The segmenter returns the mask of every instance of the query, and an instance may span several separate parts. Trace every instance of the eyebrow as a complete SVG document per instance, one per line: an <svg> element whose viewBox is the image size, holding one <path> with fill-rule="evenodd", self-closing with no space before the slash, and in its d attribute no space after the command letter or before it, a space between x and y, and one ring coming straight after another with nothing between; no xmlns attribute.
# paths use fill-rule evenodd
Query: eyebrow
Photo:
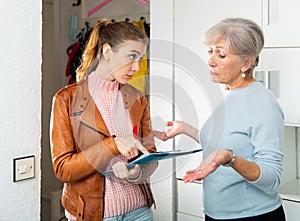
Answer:
<svg viewBox="0 0 300 221"><path fill-rule="evenodd" d="M222 46L216 46L217 49L226 49Z"/></svg>
<svg viewBox="0 0 300 221"><path fill-rule="evenodd" d="M132 50L129 52L134 52L140 55L140 52L136 50Z"/></svg>

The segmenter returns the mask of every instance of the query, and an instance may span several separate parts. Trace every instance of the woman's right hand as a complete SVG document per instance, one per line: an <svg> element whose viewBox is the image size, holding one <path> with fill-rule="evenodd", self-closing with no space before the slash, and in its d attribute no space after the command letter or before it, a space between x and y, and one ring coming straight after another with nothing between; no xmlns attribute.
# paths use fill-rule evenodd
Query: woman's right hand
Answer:
<svg viewBox="0 0 300 221"><path fill-rule="evenodd" d="M140 143L140 141L132 136L127 136L129 137L115 137L114 140L120 153L128 159L129 159L133 158L137 156L139 151L140 151L144 154L148 154L149 153L147 149Z"/></svg>
<svg viewBox="0 0 300 221"><path fill-rule="evenodd" d="M166 125L167 127L165 131L166 135L168 138L172 138L179 134L183 133L183 121L175 120L177 121L170 121L166 122Z"/></svg>

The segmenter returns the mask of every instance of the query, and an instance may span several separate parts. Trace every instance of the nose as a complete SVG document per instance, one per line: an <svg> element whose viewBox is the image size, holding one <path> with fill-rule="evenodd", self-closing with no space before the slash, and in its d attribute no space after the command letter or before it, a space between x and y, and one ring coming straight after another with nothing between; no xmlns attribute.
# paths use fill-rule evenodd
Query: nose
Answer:
<svg viewBox="0 0 300 221"><path fill-rule="evenodd" d="M207 64L211 67L217 66L216 65L216 61L215 63L214 56L213 55L209 55L207 60Z"/></svg>
<svg viewBox="0 0 300 221"><path fill-rule="evenodd" d="M136 72L140 71L140 62L138 61L134 61L132 65L132 70Z"/></svg>

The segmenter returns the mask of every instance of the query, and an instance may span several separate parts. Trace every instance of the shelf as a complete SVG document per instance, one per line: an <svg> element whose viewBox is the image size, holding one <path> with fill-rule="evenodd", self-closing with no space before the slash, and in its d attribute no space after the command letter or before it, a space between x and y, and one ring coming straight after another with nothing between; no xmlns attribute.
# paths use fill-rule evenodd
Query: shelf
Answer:
<svg viewBox="0 0 300 221"><path fill-rule="evenodd" d="M289 200L293 201L298 202L300 203L300 179L296 179L289 182L279 186L279 190L278 188L279 193L283 199Z"/></svg>
<svg viewBox="0 0 300 221"><path fill-rule="evenodd" d="M296 127L300 127L300 123L299 123L285 122L284 124L285 126Z"/></svg>

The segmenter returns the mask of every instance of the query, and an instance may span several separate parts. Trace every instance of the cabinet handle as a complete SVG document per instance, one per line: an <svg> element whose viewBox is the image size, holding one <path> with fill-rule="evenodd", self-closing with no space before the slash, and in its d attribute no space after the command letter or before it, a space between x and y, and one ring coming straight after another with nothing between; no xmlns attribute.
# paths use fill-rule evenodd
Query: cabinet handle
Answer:
<svg viewBox="0 0 300 221"><path fill-rule="evenodd" d="M270 89L276 98L280 98L280 71L278 70L274 70L272 71L268 71L268 73L266 77L268 80L268 89Z"/></svg>
<svg viewBox="0 0 300 221"><path fill-rule="evenodd" d="M263 3L263 22L265 26L269 26L270 24L270 0L264 0Z"/></svg>
<svg viewBox="0 0 300 221"><path fill-rule="evenodd" d="M269 85L270 77L270 72L269 71L265 71L264 81L266 88L270 89L270 83Z"/></svg>
<svg viewBox="0 0 300 221"><path fill-rule="evenodd" d="M269 26L272 24L279 22L279 14L280 6L279 8L280 2L281 0L263 0L263 22L264 26Z"/></svg>
<svg viewBox="0 0 300 221"><path fill-rule="evenodd" d="M278 70L271 70L273 71L267 70L263 70L259 71L255 71L254 74L256 80L264 84L267 89L271 90L275 97L279 98L280 96L280 71Z"/></svg>
<svg viewBox="0 0 300 221"><path fill-rule="evenodd" d="M256 71L255 70L254 75L256 79L256 80L264 84L266 88L270 89L269 88L269 71L265 70L260 70L262 71Z"/></svg>

